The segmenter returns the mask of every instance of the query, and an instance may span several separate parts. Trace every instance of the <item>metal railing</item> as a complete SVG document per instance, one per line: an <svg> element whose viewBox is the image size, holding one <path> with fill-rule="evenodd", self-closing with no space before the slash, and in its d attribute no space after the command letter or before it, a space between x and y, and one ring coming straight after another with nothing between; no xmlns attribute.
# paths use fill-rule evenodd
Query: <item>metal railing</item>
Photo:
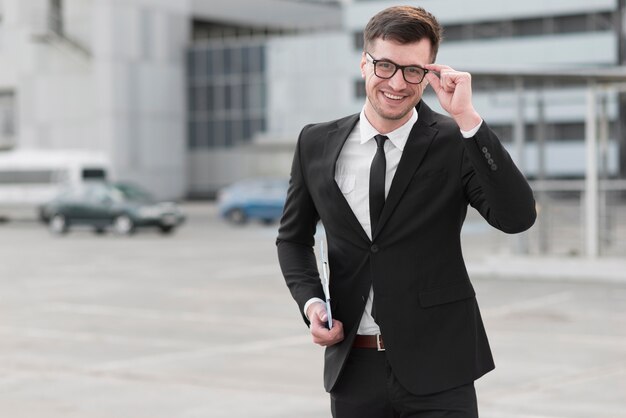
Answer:
<svg viewBox="0 0 626 418"><path fill-rule="evenodd" d="M597 195L598 202L597 237L588 237L586 209L587 199L584 180L548 180L531 182L537 203L538 215L536 226L528 232L526 238L528 242L526 247L527 253L545 255L585 255L585 243L589 240L597 240L599 247L599 255L608 256L626 255L626 180L613 180L605 179L599 181Z"/></svg>

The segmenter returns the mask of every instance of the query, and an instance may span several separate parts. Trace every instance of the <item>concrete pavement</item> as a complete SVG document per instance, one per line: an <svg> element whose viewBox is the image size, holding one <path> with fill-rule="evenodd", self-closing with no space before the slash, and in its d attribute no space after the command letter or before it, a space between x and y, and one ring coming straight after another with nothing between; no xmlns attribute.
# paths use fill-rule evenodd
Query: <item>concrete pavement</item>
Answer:
<svg viewBox="0 0 626 418"><path fill-rule="evenodd" d="M0 225L0 416L15 418L67 418L308 417L330 417L327 397L321 383L322 350L313 345L280 276L274 249L275 228L254 224L235 228L216 219L213 206L201 203L186 205L190 222L170 238L148 231L129 238L79 231L64 237L54 237L37 224L25 222ZM500 242L485 241L479 230L465 237L466 253L498 368L477 383L482 418L626 418L626 283L616 271L626 272L620 259L568 264L556 259L520 259L506 252L494 257L493 246L500 246Z"/></svg>

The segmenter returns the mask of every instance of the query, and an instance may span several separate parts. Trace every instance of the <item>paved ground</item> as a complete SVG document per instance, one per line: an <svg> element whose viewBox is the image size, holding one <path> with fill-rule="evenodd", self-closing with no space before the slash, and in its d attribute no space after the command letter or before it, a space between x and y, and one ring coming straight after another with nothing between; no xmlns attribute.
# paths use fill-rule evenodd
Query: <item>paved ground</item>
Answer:
<svg viewBox="0 0 626 418"><path fill-rule="evenodd" d="M255 224L236 229L217 220L210 205L189 205L190 222L171 238L148 232L129 238L95 235L83 230L59 239L34 223L13 223L0 226L0 417L23 418L250 418L329 417L327 395L322 391L321 374L322 350L313 345L279 274L274 247L275 228ZM484 229L477 227L467 235L467 252L498 368L477 383L482 418L626 418L626 279L606 273L622 267L621 260L593 264L588 274L564 281L568 268L560 269L558 260L549 260L551 267L509 256L506 263L518 270L494 269L494 258L483 258L501 244L483 240Z"/></svg>

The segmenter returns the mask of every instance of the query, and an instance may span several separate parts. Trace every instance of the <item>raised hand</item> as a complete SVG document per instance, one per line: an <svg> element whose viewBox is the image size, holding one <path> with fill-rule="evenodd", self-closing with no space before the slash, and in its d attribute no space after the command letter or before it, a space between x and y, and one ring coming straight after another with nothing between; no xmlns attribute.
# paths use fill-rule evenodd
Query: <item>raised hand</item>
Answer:
<svg viewBox="0 0 626 418"><path fill-rule="evenodd" d="M470 73L457 71L448 66L436 64L428 64L424 66L429 71L426 75L427 80L435 92L441 105L450 115L456 122L461 130L468 131L474 128L480 123L482 119L473 107L472 98L471 77Z"/></svg>

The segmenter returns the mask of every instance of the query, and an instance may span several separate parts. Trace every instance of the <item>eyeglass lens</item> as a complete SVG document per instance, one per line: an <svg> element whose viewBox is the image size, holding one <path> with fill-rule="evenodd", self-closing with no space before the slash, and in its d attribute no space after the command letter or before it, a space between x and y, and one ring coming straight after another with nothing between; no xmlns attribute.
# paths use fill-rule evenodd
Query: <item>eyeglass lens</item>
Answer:
<svg viewBox="0 0 626 418"><path fill-rule="evenodd" d="M423 79L425 75L425 70L419 67L413 66L409 66L407 67L403 67L402 70L404 78L407 82L415 84L419 84ZM375 71L375 75L381 78L391 78L395 74L398 69L396 65L390 62L384 61L377 61L374 67Z"/></svg>

